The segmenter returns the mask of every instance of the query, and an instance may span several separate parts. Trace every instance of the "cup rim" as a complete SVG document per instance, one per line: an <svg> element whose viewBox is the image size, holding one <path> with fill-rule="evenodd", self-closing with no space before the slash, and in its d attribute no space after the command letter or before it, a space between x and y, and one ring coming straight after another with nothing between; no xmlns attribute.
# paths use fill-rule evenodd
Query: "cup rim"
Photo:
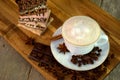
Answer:
<svg viewBox="0 0 120 80"><path fill-rule="evenodd" d="M97 41L99 38L101 34L101 30L100 26L97 21L92 18L88 16L81 16L83 17L87 17L92 19L97 23L100 30L98 35L96 39L96 40L89 42L91 43L86 44L82 44L82 45L74 43L66 38L67 37L63 35L63 26L64 24L60 27L62 27L61 31L63 38L64 39L68 42L73 45L80 46L87 46L92 44L96 42L97 42ZM76 17L82 17L80 16L74 16L72 17L71 17L64 22L65 23L66 22L70 19Z"/></svg>

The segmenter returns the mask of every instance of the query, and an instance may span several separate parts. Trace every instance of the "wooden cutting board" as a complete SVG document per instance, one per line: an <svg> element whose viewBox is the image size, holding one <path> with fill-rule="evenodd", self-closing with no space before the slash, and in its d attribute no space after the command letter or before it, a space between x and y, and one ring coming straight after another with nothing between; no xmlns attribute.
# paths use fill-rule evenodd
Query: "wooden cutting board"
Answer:
<svg viewBox="0 0 120 80"><path fill-rule="evenodd" d="M33 66L48 80L56 80L56 79L52 74L47 72L46 70L41 68L36 65L39 64L35 62L30 60L28 57L33 48L33 46L27 45L25 44L26 40L30 37L34 38L36 41L46 45L49 45L50 43L50 39L52 35L56 30L56 29L62 25L65 20L72 16L79 15L85 15L89 16L93 18L99 23L101 27L106 33L109 37L110 43L110 54L115 54L114 60L113 58L111 61L111 65L109 65L107 69L108 69L106 74L103 74L100 79L100 80L104 78L105 76L109 74L111 70L115 68L115 67L120 61L120 53L119 55L120 49L119 50L120 44L120 24L117 20L107 13L98 7L93 3L88 0L52 0L48 0L48 5L49 7L52 11L52 16L54 19L54 20L51 25L50 25L46 31L42 36L38 36L29 31L25 30L22 28L20 28L17 26L19 13L18 11L18 7L14 1L15 0L0 0L0 35L4 37L8 43L12 45L19 53L23 57Z"/></svg>

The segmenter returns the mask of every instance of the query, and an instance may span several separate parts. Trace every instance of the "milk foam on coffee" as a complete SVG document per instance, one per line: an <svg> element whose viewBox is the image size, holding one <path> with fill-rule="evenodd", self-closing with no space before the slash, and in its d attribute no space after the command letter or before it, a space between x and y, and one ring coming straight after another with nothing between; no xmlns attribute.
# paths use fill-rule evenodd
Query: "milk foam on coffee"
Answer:
<svg viewBox="0 0 120 80"><path fill-rule="evenodd" d="M93 19L87 16L75 16L70 18L66 21L65 22L62 27L62 34L63 38L72 44L77 45L82 45L82 46L91 44L95 42L98 38L100 35L101 30L100 27L97 22Z"/></svg>

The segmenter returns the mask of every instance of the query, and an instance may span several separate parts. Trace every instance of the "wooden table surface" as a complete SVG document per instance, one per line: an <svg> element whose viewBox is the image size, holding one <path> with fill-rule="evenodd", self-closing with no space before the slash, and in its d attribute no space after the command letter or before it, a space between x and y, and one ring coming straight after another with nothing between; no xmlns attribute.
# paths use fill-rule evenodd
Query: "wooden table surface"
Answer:
<svg viewBox="0 0 120 80"><path fill-rule="evenodd" d="M51 36L46 37L42 36L41 38L43 39L38 38L38 36L34 35L28 31L29 32L27 32L22 29L23 31L23 32L19 30L17 29L15 24L17 23L17 17L15 17L17 12L16 7L10 6L12 5L8 3L10 2L6 0L4 1L0 1L0 5L5 6L7 7L0 7L1 10L4 10L2 11L0 11L1 14L0 19L0 30L1 34L5 39L4 41L3 38L0 38L0 80L45 80L45 78L39 74L40 71L44 76L49 76L49 79L47 78L49 80L54 78L51 77L46 73L42 70L37 67L35 62L32 62L26 57L30 52L32 48L32 46L27 46L19 44L18 41L22 42L23 44L23 40L25 40L27 36L32 36L38 41L44 44L49 45L50 41L44 41L47 39L51 37ZM119 63L120 59L120 53L119 55L120 48L119 50L120 44L120 24L117 20L106 13L107 12L102 13L103 11L101 10L93 4L92 7L88 0L76 0L74 1L70 0L69 2L66 0L56 0L56 2L53 0L48 0L49 6L55 14L52 15L55 19L54 23L50 26L47 32L48 33L50 33L50 35L60 26L61 26L64 21L71 16L78 15L87 15L92 17L98 21L103 29L106 31L109 36L111 45L111 48L110 53L115 53L115 58L111 66L108 68L109 70L108 72ZM107 11L118 19L120 19L119 10L120 5L116 5L120 3L120 1L119 0L113 1L115 0L91 0L97 3L97 5ZM113 71L106 79L107 80L118 80L120 70L116 68L116 72ZM11 12L10 13L5 9L9 9L12 8ZM39 72L38 72L29 64L32 64ZM19 52L16 52L16 51L11 47L17 48L15 49ZM85 4L80 4L79 1L80 1ZM5 41L6 39L8 42L7 44ZM87 5L90 7L88 7L83 5ZM64 7L65 6L71 6L69 7ZM26 61L26 60L29 62L28 64ZM74 7L73 4L76 4ZM25 35L29 33L29 35ZM12 46L12 47L10 45L9 44L13 45ZM61 7L62 4L63 7ZM17 33L14 32L18 31L17 32ZM22 33L25 32L25 33L26 34ZM23 47L22 48L18 48L21 47ZM24 48L25 46L25 49L22 49ZM21 53L21 55L18 54ZM73 8L76 7L78 8ZM43 34L46 35L48 34ZM11 1L13 0L9 0ZM74 13L73 11L74 9ZM8 18L9 16L9 20ZM3 27L4 25L4 29ZM22 41L21 39L22 37Z"/></svg>

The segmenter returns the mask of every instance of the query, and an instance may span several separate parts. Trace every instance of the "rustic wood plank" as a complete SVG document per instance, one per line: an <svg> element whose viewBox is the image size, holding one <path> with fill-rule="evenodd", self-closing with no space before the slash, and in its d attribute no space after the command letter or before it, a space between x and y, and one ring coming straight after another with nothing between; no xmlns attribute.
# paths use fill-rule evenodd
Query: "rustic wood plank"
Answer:
<svg viewBox="0 0 120 80"><path fill-rule="evenodd" d="M115 17L119 20L120 20L120 13L119 15L120 11L120 7L119 3L120 5L120 0L103 0L103 5L102 3L101 8L108 12L110 12L108 13Z"/></svg>
<svg viewBox="0 0 120 80"><path fill-rule="evenodd" d="M119 6L120 1L119 0L113 1L115 0L103 0L103 2L101 6L102 9L106 11L113 16L119 20L120 20L120 14L119 16L120 9L119 11L120 5ZM120 70L120 63L106 78L103 80L118 80L120 75L119 76ZM111 37L115 38L113 39L117 41L118 44L120 44L120 40L116 40L117 39L113 36Z"/></svg>
<svg viewBox="0 0 120 80"><path fill-rule="evenodd" d="M32 68L30 73L29 78L28 80L45 80L45 79L38 71L33 68Z"/></svg>
<svg viewBox="0 0 120 80"><path fill-rule="evenodd" d="M117 74L116 73L119 73L119 65L118 65L117 69L115 69L116 71L114 71L112 75L111 74L108 80L110 80L110 79L113 80L114 79L114 80L118 80L118 77L120 76ZM101 0L91 0L96 3L96 4L100 6L101 3ZM109 3L111 3L110 0L109 0ZM113 74L116 74L114 77ZM115 78L115 76L119 76ZM115 72L117 72L115 73ZM110 6L110 5L109 5ZM114 15L113 15L114 16ZM113 36L112 36L113 37ZM118 41L119 42L119 41ZM114 62L114 61L113 61ZM112 76L112 77L111 77ZM107 78L108 78L108 77ZM105 80L106 80L106 79Z"/></svg>
<svg viewBox="0 0 120 80"><path fill-rule="evenodd" d="M28 59L27 54L28 56L28 52L21 49L23 48L19 46L23 45L26 46L28 46L23 43L25 43L23 38L17 36L21 33L23 35L24 35L21 31L17 31L16 33L16 29L12 31L7 34L5 38L9 41L9 44L10 42L12 46L17 48L15 49L18 50L25 59L29 62L36 68L38 68L36 69L42 73L40 74L42 74L46 77L47 77L49 76L45 76L45 72L48 73L44 70L44 72L42 72L43 70L38 67L37 65L38 64ZM116 54L116 58L115 58L111 61L113 62L108 68L108 73L118 64L119 60L119 54ZM112 48L110 52L113 53L117 53L120 51L118 50L117 52L115 47L117 46L119 45L117 44L111 39L110 40L111 46L112 46L115 48ZM99 79L103 79L103 77L104 75L104 78L107 74L103 75L101 78ZM19 42L21 45L15 43L18 42L19 39ZM15 38L14 39L15 39L13 42L13 38L13 37L17 37ZM24 47L25 49L28 47ZM53 80L55 78L50 79ZM11 34L13 35L8 35ZM50 78L50 74L49 77L49 78Z"/></svg>
<svg viewBox="0 0 120 80"><path fill-rule="evenodd" d="M33 47L34 46L27 45L25 44L26 40L28 37L29 36L27 36L21 31L16 27L17 28L15 28L10 31L4 36L5 40L9 42L12 46L13 47L21 54L24 59L26 59L26 61L28 61L32 66L33 64L33 67L37 69L43 76L47 76L45 78L48 80L55 80L55 78L49 73L44 69L43 69L39 67L38 68L38 63L29 59L28 56L30 53Z"/></svg>
<svg viewBox="0 0 120 80"><path fill-rule="evenodd" d="M31 65L27 62L13 49L4 39L0 37L0 80L28 80L28 74L31 67Z"/></svg>
<svg viewBox="0 0 120 80"><path fill-rule="evenodd" d="M16 3L12 0L0 0L0 11L1 9L0 14L0 26L4 26L5 27L1 27L0 30L0 35L5 35L10 29L14 28L14 25L18 23L18 16L19 12L18 11L18 7Z"/></svg>
<svg viewBox="0 0 120 80"><path fill-rule="evenodd" d="M110 41L110 46L114 46L114 48L113 47L112 48L110 48L110 53L109 54L114 54L115 58L112 59L112 60L110 60L110 65L107 67L108 70L107 73L110 73L120 63L120 57L119 58L120 54L119 54L120 49L118 49L119 47L117 47L118 44L116 43L116 41L114 41L112 37L109 37L109 41ZM105 77L105 76L109 76L107 74L102 75ZM117 47L118 52L115 51L117 46ZM104 78L100 78L100 80L103 80ZM116 46L116 47L115 46Z"/></svg>
<svg viewBox="0 0 120 80"><path fill-rule="evenodd" d="M18 23L18 14L19 14L17 5L10 0L0 0L0 11L1 9L0 14L0 20L4 22L6 24L11 24L9 23L16 24ZM5 7L4 8L4 6L5 6Z"/></svg>
<svg viewBox="0 0 120 80"><path fill-rule="evenodd" d="M120 63L108 76L103 80L119 80L120 74L119 75L120 71Z"/></svg>
<svg viewBox="0 0 120 80"><path fill-rule="evenodd" d="M119 25L120 25L120 23L118 23L118 21L107 13L105 12L94 4L93 4L88 1L82 0L78 0L72 1L72 0L68 2L69 1L64 0L60 1L61 0L53 1L55 0L52 0L48 1L48 3L51 2L58 6L61 10L67 14L72 15L70 16L79 15L86 15L90 16L96 20L101 26L102 28L108 32L113 35L117 38L120 39L120 32L116 31L120 29ZM70 6L68 7L63 7L65 6ZM112 28L114 26L117 28ZM54 14L56 14L55 12Z"/></svg>
<svg viewBox="0 0 120 80"><path fill-rule="evenodd" d="M35 62L31 62L28 58L27 55L28 57L29 51L27 51L26 52L27 45L25 45L25 42L24 41L26 40L24 34L25 36L25 34L20 31L19 31L18 27L17 29L13 29L9 32L7 33L5 37L7 41L8 40L10 44L11 42L11 46L12 44L14 48L15 46L16 50L20 51L21 55L33 65L35 66L33 67L36 67L41 73L41 70L37 65ZM117 63L118 65L119 60L120 59L116 57L113 61L117 62L115 63L113 63L112 66L108 67L108 73L112 70L110 69L114 69L112 68L116 66ZM119 45L117 44L115 44L114 40L109 39L112 41L110 41L112 46L115 47ZM110 52L113 52L118 53L118 51L116 51L113 47ZM17 44L17 42L21 43L23 44ZM24 47L25 48L23 51L22 48ZM106 76L106 75L107 74L103 75ZM24 37L22 37L23 35ZM26 46L26 47L25 47L23 46ZM16 38L13 38L14 37ZM18 50L18 48L19 48L19 49ZM24 52L24 50L25 50L25 51ZM117 56L118 56L118 55L117 54ZM100 79L101 79L101 78L100 77Z"/></svg>
<svg viewBox="0 0 120 80"><path fill-rule="evenodd" d="M101 6L102 0L90 0L92 1L96 4L98 5L96 6Z"/></svg>

